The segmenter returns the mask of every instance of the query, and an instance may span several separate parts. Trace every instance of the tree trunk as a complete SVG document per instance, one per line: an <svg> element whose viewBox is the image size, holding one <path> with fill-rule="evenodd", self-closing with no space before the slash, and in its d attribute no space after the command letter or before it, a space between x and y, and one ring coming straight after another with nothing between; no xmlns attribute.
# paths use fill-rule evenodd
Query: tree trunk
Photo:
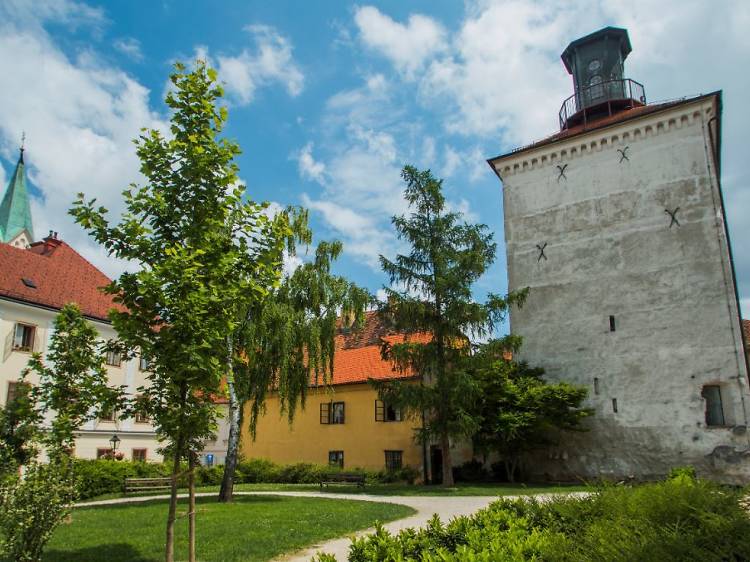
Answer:
<svg viewBox="0 0 750 562"><path fill-rule="evenodd" d="M450 449L450 442L448 434L445 433L441 435L441 443L443 467L443 486L453 486L454 484L452 465L452 459Z"/></svg>
<svg viewBox="0 0 750 562"><path fill-rule="evenodd" d="M220 502L231 502L233 498L233 493L234 479L237 463L241 425L241 409L237 395L233 377L231 361L232 361L232 343L229 339L227 343L228 355L227 383L229 398L229 431L227 451L219 497Z"/></svg>
<svg viewBox="0 0 750 562"><path fill-rule="evenodd" d="M506 471L506 475L509 483L515 483L515 463L506 459L503 460Z"/></svg>
<svg viewBox="0 0 750 562"><path fill-rule="evenodd" d="M176 518L177 502L177 480L180 468L181 448L181 441L175 444L173 468L171 478L170 500L169 507L166 531L165 562L174 562L174 527Z"/></svg>
<svg viewBox="0 0 750 562"><path fill-rule="evenodd" d="M196 562L195 547L196 506L195 489L195 472L194 474L196 456L194 452L190 450L189 455L189 471L188 475L189 495L189 512L188 516L189 530L189 562Z"/></svg>

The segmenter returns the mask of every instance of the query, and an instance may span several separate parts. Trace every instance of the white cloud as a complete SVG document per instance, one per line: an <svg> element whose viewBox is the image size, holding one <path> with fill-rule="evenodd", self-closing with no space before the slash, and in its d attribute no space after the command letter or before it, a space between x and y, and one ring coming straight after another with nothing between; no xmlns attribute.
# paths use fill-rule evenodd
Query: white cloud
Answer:
<svg viewBox="0 0 750 562"><path fill-rule="evenodd" d="M245 49L237 56L222 54L216 56L216 64L220 79L224 84L228 96L240 105L248 104L254 99L257 89L274 83L280 83L285 87L289 95L296 96L300 94L304 85L304 75L294 60L292 43L272 27L263 25L252 25L244 28L251 35L255 44L255 50ZM204 57L208 57L208 50L204 48Z"/></svg>
<svg viewBox="0 0 750 562"><path fill-rule="evenodd" d="M99 8L92 7L84 3L71 0L35 0L31 2L27 0L4 0L0 6L0 17L4 24L17 24L21 27L39 29L44 22L53 22L58 25L63 25L73 29L84 26L89 26L95 28L102 26L106 21L103 10Z"/></svg>
<svg viewBox="0 0 750 562"><path fill-rule="evenodd" d="M476 149L445 149L442 174L455 177L466 171L470 181L477 181L489 172L483 159L545 136L558 130L558 112L563 100L573 93L573 83L560 60L560 54L570 41L610 24L628 29L634 50L625 63L626 75L644 84L648 100L656 101L723 89L723 186L741 296L750 294L750 245L743 242L750 237L750 222L743 211L750 205L750 169L745 163L745 135L750 126L750 109L745 102L750 86L750 74L740 71L750 58L750 1L736 0L714 3L697 0L536 0L466 0L464 20L444 38L448 48L430 50L410 64L399 55L410 51L401 41L394 40L390 46L382 44L394 32L405 34L406 27L373 8L355 13L354 21L360 28L360 43L385 55L408 84L416 83L420 105L441 120L446 133L467 138ZM498 148L489 155L477 145L491 141ZM392 84L392 90L402 89L404 84ZM467 162L461 167L459 157Z"/></svg>
<svg viewBox="0 0 750 562"><path fill-rule="evenodd" d="M422 146L421 151L421 160L425 167L429 167L433 166L435 160L436 154L436 142L434 137L428 135L423 138Z"/></svg>
<svg viewBox="0 0 750 562"><path fill-rule="evenodd" d="M118 51L127 56L135 61L139 61L143 59L143 54L141 48L141 43L137 39L130 37L117 39L113 43L113 47Z"/></svg>
<svg viewBox="0 0 750 562"><path fill-rule="evenodd" d="M302 194L303 205L308 208L321 214L325 222L344 238L344 250L349 254L374 269L379 269L379 254L388 254L393 245L393 236L391 232L384 231L379 227L377 218L333 201L324 199L313 200L306 194Z"/></svg>
<svg viewBox="0 0 750 562"><path fill-rule="evenodd" d="M449 145L445 145L444 149L443 164L441 174L445 177L452 177L462 162L462 158L458 151Z"/></svg>
<svg viewBox="0 0 750 562"><path fill-rule="evenodd" d="M312 155L313 143L309 141L299 152L297 156L298 168L300 175L303 179L313 180L319 183L324 183L325 169L325 165L321 162L316 161Z"/></svg>
<svg viewBox="0 0 750 562"><path fill-rule="evenodd" d="M391 60L399 71L410 77L417 71L433 56L445 47L445 30L440 24L430 17L418 14L411 14L406 24L398 23L371 5L356 8L354 19L364 44Z"/></svg>
<svg viewBox="0 0 750 562"><path fill-rule="evenodd" d="M122 210L121 192L131 181L140 181L139 164L131 141L138 136L141 127L165 128L166 124L148 105L148 90L122 71L101 64L88 52L73 61L53 44L37 21L29 22L22 17L0 22L0 74L13 77L0 90L0 138L5 154L15 154L21 131L27 131L26 160L31 181L42 192L43 198L33 200L32 210L36 234L44 234L50 230L58 231L61 237L109 275L118 275L126 265L109 258L67 214L77 193L83 191L89 197L96 197L117 218ZM64 7L57 3L54 10L44 13L61 13Z"/></svg>
<svg viewBox="0 0 750 562"><path fill-rule="evenodd" d="M451 52L431 62L420 81L420 96L426 103L436 107L447 104L444 116L446 129L452 133L479 136L502 134L506 142L516 143L532 139L552 130L555 126L556 108L566 94L570 81L560 69L559 54L570 37L567 33L574 7L567 11L543 2L516 1L489 3L473 17L468 17L453 38Z"/></svg>

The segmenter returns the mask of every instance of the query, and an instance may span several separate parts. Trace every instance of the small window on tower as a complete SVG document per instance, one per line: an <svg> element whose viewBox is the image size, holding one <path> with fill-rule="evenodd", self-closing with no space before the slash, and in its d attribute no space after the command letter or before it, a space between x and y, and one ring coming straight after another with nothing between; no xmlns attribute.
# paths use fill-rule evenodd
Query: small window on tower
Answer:
<svg viewBox="0 0 750 562"><path fill-rule="evenodd" d="M726 425L726 421L723 408L721 389L720 385L704 385L702 392L702 396L705 401L705 421L707 426L720 427Z"/></svg>
<svg viewBox="0 0 750 562"><path fill-rule="evenodd" d="M616 398L613 398L612 401L612 407L613 413L618 413L618 403Z"/></svg>
<svg viewBox="0 0 750 562"><path fill-rule="evenodd" d="M594 394L597 395L600 393L600 387L599 378L594 378Z"/></svg>
<svg viewBox="0 0 750 562"><path fill-rule="evenodd" d="M609 319L609 328L610 332L615 332L616 330L616 325L615 316L610 314Z"/></svg>

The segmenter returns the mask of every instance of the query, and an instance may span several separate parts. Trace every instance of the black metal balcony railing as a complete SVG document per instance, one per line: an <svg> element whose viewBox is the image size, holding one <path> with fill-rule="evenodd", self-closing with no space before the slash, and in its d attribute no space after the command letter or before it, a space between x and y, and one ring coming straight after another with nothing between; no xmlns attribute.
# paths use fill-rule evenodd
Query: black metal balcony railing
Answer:
<svg viewBox="0 0 750 562"><path fill-rule="evenodd" d="M592 118L610 115L617 111L647 104L644 86L638 82L630 79L617 79L590 85L581 89L564 101L559 113L560 127L563 130Z"/></svg>

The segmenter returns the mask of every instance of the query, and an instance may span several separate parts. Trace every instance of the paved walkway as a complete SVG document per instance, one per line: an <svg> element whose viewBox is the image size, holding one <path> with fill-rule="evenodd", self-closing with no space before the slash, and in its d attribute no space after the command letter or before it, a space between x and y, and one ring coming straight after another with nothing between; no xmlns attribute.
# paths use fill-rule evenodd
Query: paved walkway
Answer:
<svg viewBox="0 0 750 562"><path fill-rule="evenodd" d="M436 512L444 522L461 515L469 515L485 507L500 497L496 496L392 496L294 491L259 491L257 492L235 492L236 496L247 495L267 495L340 499L399 504L409 506L417 511L414 515L385 524L385 529L393 533L409 527L423 527ZM349 535L317 544L299 552L284 554L275 560L282 562L307 562L317 553L334 554L339 562L346 562L351 538L374 532L374 528L369 528ZM148 501L156 499L168 499L169 495L158 495L114 499L80 503L76 507L119 504ZM196 493L197 497L217 496L213 493ZM535 495L536 498L544 500L552 496L542 495ZM586 494L583 492L573 492L572 495ZM186 494L179 494L180 499L188 496ZM517 496L503 496L510 499Z"/></svg>

